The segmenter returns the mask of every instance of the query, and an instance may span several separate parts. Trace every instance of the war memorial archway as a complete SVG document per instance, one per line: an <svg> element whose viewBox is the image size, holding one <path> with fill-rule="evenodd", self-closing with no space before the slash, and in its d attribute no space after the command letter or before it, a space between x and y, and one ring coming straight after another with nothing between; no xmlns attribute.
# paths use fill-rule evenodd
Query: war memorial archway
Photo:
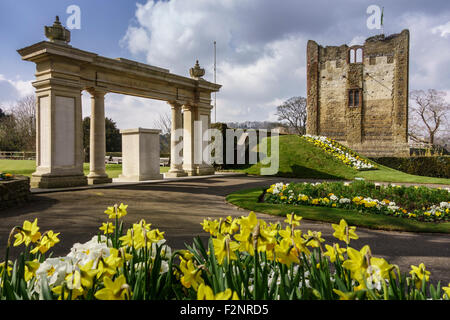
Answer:
<svg viewBox="0 0 450 320"><path fill-rule="evenodd" d="M176 164L173 160L168 176L199 175L214 173L214 168L206 163L194 164L194 149L203 143L194 134L194 121L201 121L203 130L209 129L211 120L211 93L219 91L221 86L201 79L205 72L200 67L197 60L195 67L190 69L190 78L170 73L167 69L160 68L121 58L113 59L75 48L70 45L70 31L64 28L57 18L53 26L44 28L48 41L43 41L18 50L23 60L34 62L36 66L36 80L32 83L36 90L37 110L36 128L37 132L36 154L37 170L32 174L31 187L47 188L77 186L111 182L105 171L105 125L104 98L107 93L116 93L166 101L172 108L172 132L183 127L183 164ZM83 144L81 92L85 90L91 94L90 174L86 177L83 171ZM172 156L177 142L172 134L171 148Z"/></svg>

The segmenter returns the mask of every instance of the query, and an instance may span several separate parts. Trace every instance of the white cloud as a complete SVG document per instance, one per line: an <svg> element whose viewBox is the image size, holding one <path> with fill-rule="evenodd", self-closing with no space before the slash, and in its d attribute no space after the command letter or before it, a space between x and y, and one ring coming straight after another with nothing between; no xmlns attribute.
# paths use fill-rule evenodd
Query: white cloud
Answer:
<svg viewBox="0 0 450 320"><path fill-rule="evenodd" d="M436 27L432 28L432 32L433 34L438 33L440 33L440 36L445 38L446 37L449 35L450 35L450 21L449 21L445 24L443 24Z"/></svg>
<svg viewBox="0 0 450 320"><path fill-rule="evenodd" d="M438 21L437 17L417 13L415 14L405 14L398 19L400 25L404 28L408 28L410 32L410 89L427 89L431 88L439 90L450 90L450 79L444 70L448 70L450 65L450 56L448 53L450 50L450 42L440 34L434 31ZM446 17L440 19L448 20L448 14Z"/></svg>
<svg viewBox="0 0 450 320"><path fill-rule="evenodd" d="M17 79L15 80L7 79L4 75L0 74L0 106L10 106L20 99L29 95L34 94L34 89L31 84L32 81L28 81Z"/></svg>
<svg viewBox="0 0 450 320"><path fill-rule="evenodd" d="M267 41L261 41L255 26L261 25L261 21L250 21L244 14L257 15L256 11L267 11L268 5L255 0L244 1L231 0L213 1L185 1L174 0L167 2L158 2L148 1L145 5L137 4L136 17L137 25L130 25L121 43L135 56L144 55L147 63L170 69L171 72L187 76L188 70L198 58L200 65L206 69L205 79L213 81L213 41L217 41L217 82L223 86L217 97L217 121L263 120L272 119L278 103L296 95L304 95L305 87L305 51L307 39L297 33L285 34Z"/></svg>

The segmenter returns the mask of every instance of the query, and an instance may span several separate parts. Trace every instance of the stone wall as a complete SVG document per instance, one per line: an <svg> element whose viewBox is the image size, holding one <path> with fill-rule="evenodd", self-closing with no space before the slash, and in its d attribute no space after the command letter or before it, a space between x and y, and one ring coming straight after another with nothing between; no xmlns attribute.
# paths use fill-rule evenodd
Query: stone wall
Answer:
<svg viewBox="0 0 450 320"><path fill-rule="evenodd" d="M398 34L387 36L381 35L368 38L362 46L330 46L322 47L310 39L307 46L307 134L323 135L336 140L362 154L368 156L409 156L409 149L407 144L408 96L409 31L405 30ZM350 106L349 96L350 90L357 90L360 102L358 106ZM362 49L361 59L357 61L350 61L350 50Z"/></svg>
<svg viewBox="0 0 450 320"><path fill-rule="evenodd" d="M30 191L30 178L23 176L15 176L14 180L0 181L0 209L18 205L28 201L31 194Z"/></svg>

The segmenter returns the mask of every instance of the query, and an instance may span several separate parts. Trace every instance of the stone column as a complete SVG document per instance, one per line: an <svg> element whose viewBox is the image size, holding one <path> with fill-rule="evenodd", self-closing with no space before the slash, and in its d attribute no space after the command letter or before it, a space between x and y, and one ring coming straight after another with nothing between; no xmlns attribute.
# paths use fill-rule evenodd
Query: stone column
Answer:
<svg viewBox="0 0 450 320"><path fill-rule="evenodd" d="M183 107L183 123L184 121L183 130L183 169L189 176L196 175L196 166L194 160L194 156L195 152L194 147L194 139L195 141L194 132L194 125L196 117L196 107L192 105L186 104Z"/></svg>
<svg viewBox="0 0 450 320"><path fill-rule="evenodd" d="M211 114L212 106L203 106L198 108L197 129L198 133L196 134L195 145L196 154L198 157L196 170L198 175L210 175L215 173L214 167L209 163L210 159L210 154L209 156L204 154L212 137L206 135L208 130L211 126Z"/></svg>
<svg viewBox="0 0 450 320"><path fill-rule="evenodd" d="M207 145L207 141L203 141L203 136L205 131L210 128L210 108L201 107L192 105L183 105L184 117L183 144L183 170L186 171L188 175L205 175L214 174L214 169L211 165L206 163L203 158L203 152Z"/></svg>
<svg viewBox="0 0 450 320"><path fill-rule="evenodd" d="M83 170L83 141L81 101L81 88L73 86L68 86L66 83L59 85L57 80L51 82L37 81L33 84L36 89L37 104L36 117L36 170L32 175L30 182L32 188L55 188L87 185Z"/></svg>
<svg viewBox="0 0 450 320"><path fill-rule="evenodd" d="M171 124L171 143L170 170L164 176L169 178L176 177L186 176L187 174L183 169L183 163L182 158L179 153L180 149L178 145L182 143L179 142L180 138L178 133L182 130L182 121L181 104L174 102L168 102L171 106L172 115Z"/></svg>
<svg viewBox="0 0 450 320"><path fill-rule="evenodd" d="M104 99L106 92L94 89L88 90L91 95L91 106L90 129L90 172L87 178L89 184L100 184L112 182L112 179L107 176L105 168L106 145L105 128L105 122Z"/></svg>

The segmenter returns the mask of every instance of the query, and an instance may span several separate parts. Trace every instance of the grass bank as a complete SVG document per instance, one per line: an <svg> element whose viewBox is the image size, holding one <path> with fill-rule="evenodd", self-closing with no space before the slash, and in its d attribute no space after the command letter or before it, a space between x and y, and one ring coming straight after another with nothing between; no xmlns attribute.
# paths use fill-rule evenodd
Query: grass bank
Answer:
<svg viewBox="0 0 450 320"><path fill-rule="evenodd" d="M378 170L359 171L344 164L330 154L328 154L318 147L296 135L285 135L279 137L279 152L280 156L279 163L279 169L276 176L298 178L338 179L352 180L357 177L363 178L369 181L392 182L437 184L450 185L450 179L429 177L413 175L409 174L377 164ZM261 162L244 168L238 168L232 171L244 172L248 174L256 175L260 175L260 170L263 166ZM268 138L268 151L270 148L271 138Z"/></svg>

